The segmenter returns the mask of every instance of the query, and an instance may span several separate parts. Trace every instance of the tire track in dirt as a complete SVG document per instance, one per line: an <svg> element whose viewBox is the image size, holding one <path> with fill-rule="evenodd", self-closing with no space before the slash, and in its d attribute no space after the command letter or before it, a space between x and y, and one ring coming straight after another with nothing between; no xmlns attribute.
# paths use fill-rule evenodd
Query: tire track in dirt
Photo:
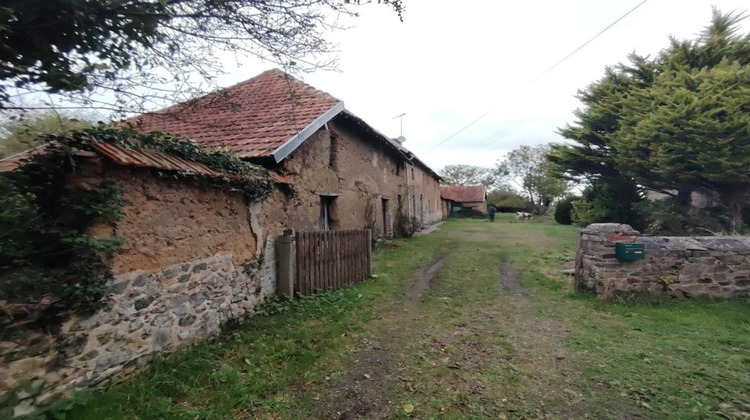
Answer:
<svg viewBox="0 0 750 420"><path fill-rule="evenodd" d="M500 266L500 279L506 290L513 294L519 294L523 293L523 289L520 284L517 278L515 271L512 266L507 260L503 260Z"/></svg>
<svg viewBox="0 0 750 420"><path fill-rule="evenodd" d="M320 410L316 414L315 418L332 418L343 420L366 418L382 418L394 403L386 398L395 389L400 389L404 386L401 380L396 377L400 366L399 357L402 353L405 345L411 341L418 322L415 304L424 298L430 288L432 280L437 276L447 259L448 254L441 254L434 258L427 267L419 274L400 299L396 300L391 310L381 316L377 322L382 324L374 329L381 331L377 336L362 339L360 348L353 353L350 364L343 377L326 385L319 401Z"/></svg>
<svg viewBox="0 0 750 420"><path fill-rule="evenodd" d="M419 300L424 297L425 293L429 290L432 279L438 274L448 256L446 253L435 258L419 277L419 278L412 286L408 293L405 295L403 300L407 302L413 302Z"/></svg>

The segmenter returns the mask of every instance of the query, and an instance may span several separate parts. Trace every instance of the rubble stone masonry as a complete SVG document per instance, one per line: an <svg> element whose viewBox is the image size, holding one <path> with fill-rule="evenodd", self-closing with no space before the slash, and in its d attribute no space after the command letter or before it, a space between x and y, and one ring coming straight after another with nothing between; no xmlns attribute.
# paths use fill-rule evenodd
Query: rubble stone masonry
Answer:
<svg viewBox="0 0 750 420"><path fill-rule="evenodd" d="M251 210L260 204L250 203L241 195L182 181L156 179L146 171L110 168L106 176L116 179L123 189L124 216L115 230L125 241L120 253L112 262L114 276L109 285L110 292L104 308L89 316L67 319L56 334L29 331L13 334L6 331L0 341L0 405L14 405L0 411L0 419L30 413L35 406L46 404L57 397L85 387L93 387L115 376L122 376L147 362L154 355L172 351L217 333L221 324L231 319L242 319L252 314L256 305L267 295L274 292L275 284L263 271L264 264L259 254L263 243L253 231ZM106 234L105 229L99 227L96 234Z"/></svg>
<svg viewBox="0 0 750 420"><path fill-rule="evenodd" d="M652 294L673 297L691 297L704 296L720 298L750 298L750 237L684 237L642 236L628 225L608 223L590 225L580 231L576 260L575 279L577 288L594 291L602 298L610 298L622 292L648 292ZM619 261L615 255L615 243L619 241L641 243L645 245L644 259L632 261Z"/></svg>

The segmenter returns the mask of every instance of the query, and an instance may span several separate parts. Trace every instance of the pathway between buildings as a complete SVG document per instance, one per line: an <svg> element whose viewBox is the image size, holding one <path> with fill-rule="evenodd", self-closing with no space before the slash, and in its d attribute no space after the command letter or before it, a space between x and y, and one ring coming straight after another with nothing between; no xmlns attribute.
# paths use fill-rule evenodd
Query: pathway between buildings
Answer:
<svg viewBox="0 0 750 420"><path fill-rule="evenodd" d="M472 416L479 418L583 418L584 413L598 413L621 419L640 418L628 410L603 409L585 390L577 387L579 376L565 349L564 341L570 330L566 322L548 309L555 304L524 285L519 273L529 256L558 244L538 232L525 232L516 228L512 236L487 224L460 224L456 229L435 233L430 240L446 242L404 286L401 296L367 326L356 346L345 358L340 370L332 373L325 383L297 391L307 393L316 403L306 415L310 418L387 418L403 416L422 418L444 415L450 418Z"/></svg>

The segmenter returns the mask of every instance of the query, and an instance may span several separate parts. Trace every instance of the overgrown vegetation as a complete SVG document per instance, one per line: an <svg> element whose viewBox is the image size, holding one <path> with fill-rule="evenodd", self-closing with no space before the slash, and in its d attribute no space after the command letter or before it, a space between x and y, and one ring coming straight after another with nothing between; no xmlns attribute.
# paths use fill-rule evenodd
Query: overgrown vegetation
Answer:
<svg viewBox="0 0 750 420"><path fill-rule="evenodd" d="M46 145L42 152L31 155L25 164L10 172L0 173L0 259L0 302L4 311L0 316L0 326L38 326L54 329L59 320L73 313L85 313L100 308L107 293L107 283L111 276L106 260L116 252L121 238L89 236L89 230L99 223L114 227L121 214L120 190L115 182L92 176L99 181L82 183L71 182L71 176L80 173L83 161L80 152L89 151L91 142L113 142L127 147L159 149L205 165L228 175L221 183L253 197L263 196L272 190L273 184L264 169L243 162L227 152L207 152L192 143L162 133L139 134L129 130L118 130L100 127L66 135L49 135L44 138Z"/></svg>
<svg viewBox="0 0 750 420"><path fill-rule="evenodd" d="M3 312L0 316L0 326L35 324L50 328L60 319L74 312L88 312L97 309L106 293L106 284L111 275L103 259L115 252L119 244L118 238L93 238L86 233L96 222L115 224L120 215L119 189L116 184L105 182L91 190L67 186L67 176L75 170L75 160L71 158L70 144L55 143L48 146L43 153L35 155L27 164L9 173L0 173L0 265L0 299L3 303Z"/></svg>
<svg viewBox="0 0 750 420"><path fill-rule="evenodd" d="M72 138L83 143L94 141L112 142L131 148L139 148L160 150L206 166L216 171L228 175L220 183L230 186L232 190L240 192L252 198L261 198L267 195L275 189L275 185L265 168L241 160L229 151L223 150L208 150L201 147L194 142L182 136L177 136L162 132L140 133L130 127L122 129L111 129L99 127L98 128L77 133Z"/></svg>

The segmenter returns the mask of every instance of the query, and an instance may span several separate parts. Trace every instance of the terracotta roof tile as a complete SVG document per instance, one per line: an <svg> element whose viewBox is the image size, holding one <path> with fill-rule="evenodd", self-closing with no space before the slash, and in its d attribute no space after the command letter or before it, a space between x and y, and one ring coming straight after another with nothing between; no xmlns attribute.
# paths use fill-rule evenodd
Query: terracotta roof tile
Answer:
<svg viewBox="0 0 750 420"><path fill-rule="evenodd" d="M46 145L42 145L26 151L22 152L0 159L0 172L9 172L22 165L24 161L28 159L34 155L42 152L46 149Z"/></svg>
<svg viewBox="0 0 750 420"><path fill-rule="evenodd" d="M481 202L485 200L486 192L486 187L482 185L476 186L446 186L440 187L441 198L447 199L452 201L464 203L465 202Z"/></svg>
<svg viewBox="0 0 750 420"><path fill-rule="evenodd" d="M91 147L99 154L120 165L140 167L195 174L196 175L220 178L241 179L241 176L215 171L200 163L188 160L162 151L151 149L130 149L115 143L103 142L91 142ZM38 147L0 160L0 172L9 172L22 165L24 161L35 154L43 151L45 147ZM276 182L282 184L293 184L294 180L292 176L283 176L270 171L271 178ZM90 152L78 152L81 156L97 155Z"/></svg>
<svg viewBox="0 0 750 420"><path fill-rule="evenodd" d="M163 131L187 136L202 146L210 148L231 148L239 158L266 157L336 105L341 104L339 100L300 81L275 68L265 72L251 79L220 91L153 113L146 114L129 120L140 131Z"/></svg>

